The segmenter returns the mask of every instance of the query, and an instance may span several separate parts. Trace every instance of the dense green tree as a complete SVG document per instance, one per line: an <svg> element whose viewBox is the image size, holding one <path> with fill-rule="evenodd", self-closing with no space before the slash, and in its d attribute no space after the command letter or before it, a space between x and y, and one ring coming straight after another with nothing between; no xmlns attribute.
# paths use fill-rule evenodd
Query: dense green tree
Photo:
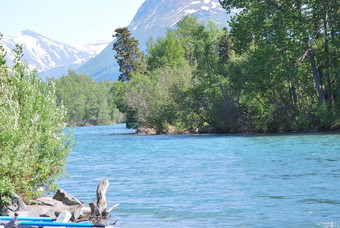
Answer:
<svg viewBox="0 0 340 228"><path fill-rule="evenodd" d="M224 26L223 31L218 40L217 47L217 48L219 59L220 68L219 69L221 74L225 76L227 76L227 72L225 68L228 62L233 54L234 50L233 49L233 43L228 31L226 27L225 28Z"/></svg>
<svg viewBox="0 0 340 228"><path fill-rule="evenodd" d="M112 36L116 38L116 40L113 45L113 49L116 53L115 57L119 65L121 74L120 73L119 80L122 81L129 81L134 73L145 72L145 66L143 53L139 50L138 46L138 42L135 38L131 36L131 33L126 26L122 28L115 29L115 34Z"/></svg>
<svg viewBox="0 0 340 228"><path fill-rule="evenodd" d="M195 66L194 77L191 83L191 87L187 92L186 104L194 112L205 122L219 131L225 132L235 128L234 123L236 123L235 118L238 114L237 108L228 94L225 89L226 77L225 79L226 71L224 70L226 62L224 58L232 54L232 47L230 39L226 31L219 28L212 22L204 23L198 23L196 18L186 16L178 24L177 35L183 46L186 51L186 55L188 62ZM230 47L226 47L228 42Z"/></svg>
<svg viewBox="0 0 340 228"><path fill-rule="evenodd" d="M108 119L110 123L123 123L125 120L124 114L121 112L119 110L116 105L115 100L115 96L112 96L114 87L114 83L110 81L106 80L104 80L99 83L99 89L101 90L103 98L102 100L106 100L107 101L108 109L104 108L104 110L108 110L108 118L100 122L104 124L108 122L107 121Z"/></svg>
<svg viewBox="0 0 340 228"><path fill-rule="evenodd" d="M160 37L155 43L152 39L148 43L148 55L147 60L148 66L148 70L145 74L135 73L128 84L119 82L115 83L114 91L118 107L127 114L127 126L134 126L133 123L137 123L139 127L152 128L156 129L160 133L165 133L169 128L179 129L183 129L181 118L184 109L178 101L178 97L184 93L183 91L187 89L190 81L192 69L186 61L183 49L179 40L175 38L174 31L168 30L166 37Z"/></svg>
<svg viewBox="0 0 340 228"><path fill-rule="evenodd" d="M8 68L4 60L5 55L0 42L0 174L1 178L0 183L0 204L6 203L8 195L15 192L27 200L42 193L41 188L48 190L54 190L56 186L54 182L65 175L65 169L66 159L72 147L71 135L64 135L63 130L65 126L64 119L66 113L64 108L57 105L55 93L55 88L53 84L48 85L39 78L36 71L31 72L26 64L21 62L22 50L21 46L17 46L16 53L17 55L14 67Z"/></svg>
<svg viewBox="0 0 340 228"><path fill-rule="evenodd" d="M166 37L158 37L156 44L152 39L148 42L147 47L148 47L147 52L148 53L147 64L148 70L154 70L154 69L166 66L173 67L178 67L185 66L187 63L185 57L185 51L182 47L180 41L173 36L175 36L174 31L168 30Z"/></svg>
<svg viewBox="0 0 340 228"><path fill-rule="evenodd" d="M178 130L187 129L190 124L189 122L183 123L182 118L186 110L177 99L188 86L191 76L191 70L185 67L179 68L164 66L166 67L158 68L145 74L136 74L130 82L124 84L120 82L115 82L115 91L120 91L119 102L129 117L127 119L128 126L133 126L133 123L137 123L139 128L153 128L159 133L166 133L171 128Z"/></svg>
<svg viewBox="0 0 340 228"><path fill-rule="evenodd" d="M185 51L185 56L190 65L194 66L197 65L197 61L194 55L195 51L195 46L194 42L195 38L195 34L197 34L197 29L198 31L199 24L196 17L191 17L187 14L186 16L176 24L176 33L181 43L182 47Z"/></svg>
<svg viewBox="0 0 340 228"><path fill-rule="evenodd" d="M272 123L278 127L285 122L302 122L299 120L306 118L305 126L314 127L318 126L327 127L337 119L336 114L331 118L325 113L332 113L334 98L338 96L336 91L338 74L337 60L339 56L335 43L339 40L339 35L335 32L339 26L338 13L339 1L312 1L308 0L286 1L277 0L273 1L242 1L227 0L220 1L224 8L229 11L233 8L243 8L242 12L231 20L231 33L237 54L250 53L250 62L259 64L248 70L247 75L252 75L246 83L258 82L258 93L259 101L270 106L269 110L273 110ZM270 88L271 94L264 92L266 88ZM314 91L312 87L311 80L314 80ZM271 99L264 99L264 96L271 97ZM317 118L322 122L319 124Z"/></svg>

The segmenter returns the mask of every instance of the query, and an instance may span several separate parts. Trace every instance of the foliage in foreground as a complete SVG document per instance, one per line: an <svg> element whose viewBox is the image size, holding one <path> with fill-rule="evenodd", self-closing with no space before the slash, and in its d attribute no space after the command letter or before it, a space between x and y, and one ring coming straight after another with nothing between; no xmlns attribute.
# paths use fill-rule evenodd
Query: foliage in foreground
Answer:
<svg viewBox="0 0 340 228"><path fill-rule="evenodd" d="M17 46L15 63L14 67L10 68L6 65L5 54L2 46L0 46L0 174L1 178L0 185L0 203L6 203L8 200L8 196L15 192L25 200L27 200L42 193L41 188L48 191L56 189L55 181L59 179L65 175L65 171L66 157L68 156L73 145L70 134L66 135L63 134L65 112L65 108L57 106L55 92L55 88L53 84L48 85L39 78L36 71L30 72L26 64L19 61L22 55L21 47Z"/></svg>

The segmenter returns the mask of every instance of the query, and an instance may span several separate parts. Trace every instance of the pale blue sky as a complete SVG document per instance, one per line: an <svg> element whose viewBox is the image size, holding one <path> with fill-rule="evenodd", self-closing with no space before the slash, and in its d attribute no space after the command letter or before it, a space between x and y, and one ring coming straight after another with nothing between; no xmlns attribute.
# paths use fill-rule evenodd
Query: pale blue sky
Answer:
<svg viewBox="0 0 340 228"><path fill-rule="evenodd" d="M101 40L112 40L112 35L116 28L129 25L138 9L145 0L0 0L0 31L4 36L13 35L23 30L28 29L36 32L53 39L59 41L69 44L77 44Z"/></svg>

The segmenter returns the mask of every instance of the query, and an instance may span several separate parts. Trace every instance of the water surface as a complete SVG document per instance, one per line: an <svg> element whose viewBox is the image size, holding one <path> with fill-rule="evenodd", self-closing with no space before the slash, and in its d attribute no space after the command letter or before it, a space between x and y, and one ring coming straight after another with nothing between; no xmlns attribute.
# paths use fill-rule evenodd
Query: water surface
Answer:
<svg viewBox="0 0 340 228"><path fill-rule="evenodd" d="M60 181L60 187L87 203L95 200L96 186L102 178L108 177L110 184L107 194L109 207L120 202L118 209L112 213L112 221L118 220L117 227L127 228L190 227L316 227L340 227L340 134L250 135L194 135L172 136L139 136L127 134L134 132L121 125L75 128L74 137L78 143L68 159L67 169L71 177Z"/></svg>

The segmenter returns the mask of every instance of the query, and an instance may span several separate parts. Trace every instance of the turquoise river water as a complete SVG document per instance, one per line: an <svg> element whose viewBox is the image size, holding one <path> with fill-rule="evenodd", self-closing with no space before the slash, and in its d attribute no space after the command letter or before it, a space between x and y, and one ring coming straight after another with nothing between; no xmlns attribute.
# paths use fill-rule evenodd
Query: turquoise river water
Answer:
<svg viewBox="0 0 340 228"><path fill-rule="evenodd" d="M60 187L87 203L96 199L96 188L100 180L105 177L109 179L110 184L107 194L109 207L119 202L119 208L112 212L112 222L118 220L116 227L128 228L191 227L195 228L248 227L340 227L340 134L299 134L277 135L214 135L144 136L130 135L134 132L121 125L106 126L74 128L74 138L78 143L69 157L67 167L70 177L60 180Z"/></svg>

